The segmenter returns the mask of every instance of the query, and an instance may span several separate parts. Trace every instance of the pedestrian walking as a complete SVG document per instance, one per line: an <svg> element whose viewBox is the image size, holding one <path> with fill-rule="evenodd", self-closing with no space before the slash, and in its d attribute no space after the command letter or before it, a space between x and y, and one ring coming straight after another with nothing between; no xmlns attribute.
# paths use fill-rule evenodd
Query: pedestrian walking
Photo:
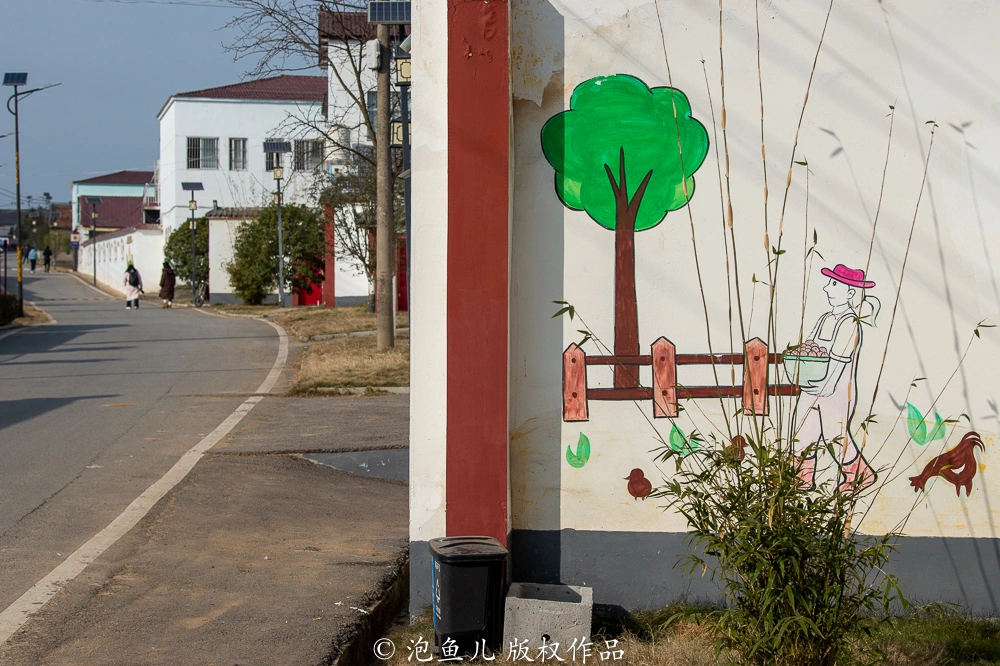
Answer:
<svg viewBox="0 0 1000 666"><path fill-rule="evenodd" d="M162 308L171 308L175 292L176 280L176 275L169 261L165 260L163 264L163 268L161 273L159 297L163 300Z"/></svg>
<svg viewBox="0 0 1000 666"><path fill-rule="evenodd" d="M47 245L42 254L43 254L44 272L49 274L52 260L53 253L48 245Z"/></svg>
<svg viewBox="0 0 1000 666"><path fill-rule="evenodd" d="M138 310L139 304L139 295L143 292L143 288L141 276L132 263L129 263L124 276L124 281L126 288L126 296L127 304L126 309L132 309L133 305Z"/></svg>
<svg viewBox="0 0 1000 666"><path fill-rule="evenodd" d="M38 251L34 248L30 248L28 255L28 259L30 263L30 272L33 273L35 272L38 255Z"/></svg>

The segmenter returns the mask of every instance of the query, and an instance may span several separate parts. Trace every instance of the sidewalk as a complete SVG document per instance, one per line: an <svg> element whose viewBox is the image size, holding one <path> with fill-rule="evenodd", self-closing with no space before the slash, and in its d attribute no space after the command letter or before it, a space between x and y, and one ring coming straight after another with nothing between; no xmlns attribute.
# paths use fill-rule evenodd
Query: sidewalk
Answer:
<svg viewBox="0 0 1000 666"><path fill-rule="evenodd" d="M332 664L372 607L394 581L407 555L407 485L396 481L354 475L300 458L295 452L333 452L406 446L408 395L372 397L266 398L171 492L140 523L62 591L0 649L0 663L6 666L203 664L251 666Z"/></svg>

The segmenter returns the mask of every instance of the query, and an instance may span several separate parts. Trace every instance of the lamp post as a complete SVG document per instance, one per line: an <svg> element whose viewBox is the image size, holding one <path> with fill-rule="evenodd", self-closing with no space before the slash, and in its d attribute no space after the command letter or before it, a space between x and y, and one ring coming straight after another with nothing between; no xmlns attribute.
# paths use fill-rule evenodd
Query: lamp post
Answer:
<svg viewBox="0 0 1000 666"><path fill-rule="evenodd" d="M60 84L50 84L37 88L21 92L17 88L27 84L27 73L20 72L18 73L5 73L3 82L3 86L10 86L14 87L14 92L7 100L7 110L14 116L15 124L15 192L17 207L17 243L19 316L24 316L23 275L21 257L22 253L21 208L19 160L19 125L18 102L21 97L25 97L35 92L58 85ZM11 110L11 101L15 103Z"/></svg>
<svg viewBox="0 0 1000 666"><path fill-rule="evenodd" d="M191 192L188 207L190 211L190 220L189 224L190 228L191 244L191 269L190 278L192 293L192 303L197 305L197 293L195 263L195 213L197 209L194 192L204 190L202 182L182 182L182 190Z"/></svg>
<svg viewBox="0 0 1000 666"><path fill-rule="evenodd" d="M278 158L273 169L273 176L276 182L277 190L276 196L277 216L278 254L278 273L279 307L284 307L283 251L282 208L282 201L281 182L283 178L283 171L280 155L291 152L291 143L286 141L264 141L264 154L276 154Z"/></svg>
<svg viewBox="0 0 1000 666"><path fill-rule="evenodd" d="M85 198L86 202L92 206L90 240L91 238L91 250L93 261L93 286L97 287L97 272L96 221L98 218L97 205L102 203L101 197L89 196Z"/></svg>

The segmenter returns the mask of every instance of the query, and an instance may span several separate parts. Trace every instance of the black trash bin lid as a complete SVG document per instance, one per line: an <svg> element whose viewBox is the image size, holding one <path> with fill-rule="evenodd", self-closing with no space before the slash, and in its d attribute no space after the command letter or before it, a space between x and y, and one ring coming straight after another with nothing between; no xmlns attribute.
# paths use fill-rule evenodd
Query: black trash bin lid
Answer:
<svg viewBox="0 0 1000 666"><path fill-rule="evenodd" d="M464 563L503 560L508 556L508 551L495 538L483 536L458 536L430 539L429 548L433 558L440 562L447 563Z"/></svg>

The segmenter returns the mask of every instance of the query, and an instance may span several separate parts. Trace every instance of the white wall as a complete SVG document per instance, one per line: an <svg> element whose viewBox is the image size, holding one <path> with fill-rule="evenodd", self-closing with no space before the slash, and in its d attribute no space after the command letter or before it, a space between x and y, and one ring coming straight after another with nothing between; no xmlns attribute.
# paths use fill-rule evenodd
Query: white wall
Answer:
<svg viewBox="0 0 1000 666"><path fill-rule="evenodd" d="M294 125L294 118L309 118L321 125L321 107L320 103L186 98L172 98L160 114L160 142L159 179L161 224L167 234L191 215L188 206L191 194L181 189L181 182L201 182L205 190L194 193L198 207L197 216L202 216L212 208L213 199L221 207L255 207L269 204L276 189L272 173L265 170L264 140L274 138L285 138L294 144L295 139L322 138L319 133L302 134ZM290 168L294 163L293 152L284 156L284 177L282 187L285 203L314 203L310 197L314 175L310 172L297 172ZM187 169L187 137L219 138L219 169ZM229 138L247 138L248 169L239 171L229 171Z"/></svg>
<svg viewBox="0 0 1000 666"><path fill-rule="evenodd" d="M777 348L796 340L801 317L803 237L817 231L822 255L808 272L806 330L827 309L820 266L865 267L885 161L890 105L896 106L893 142L869 275L885 308L874 329L866 327L857 390L861 398L854 431L869 408L884 348L888 354L866 453L876 466L902 462L862 529L889 529L919 500L905 531L918 536L991 536L998 526L988 497L1000 495L1000 481L989 471L997 451L996 377L1000 371L998 336L988 334L975 344L962 370L950 380L979 320L997 323L1000 232L992 222L1000 211L998 87L1000 53L991 28L1000 18L996 5L970 1L953 3L945 14L933 0L877 3L854 0L835 3L795 155L811 169L808 231L805 225L805 169L796 166L784 222ZM622 478L639 466L655 484L672 473L652 462L656 434L638 411L652 412L650 403L592 402L589 423L561 423L559 348L579 339L579 323L564 318L562 335L551 341L553 300L568 300L607 345L613 338L614 234L559 203L552 186L553 171L540 152L541 124L567 107L574 87L595 76L627 72L656 87L669 84L654 4L642 1L582 2L516 0L514 6L514 114L516 162L512 262L512 425L517 437L512 447L514 528L656 531L685 529L679 515L663 513L658 503L633 501ZM775 245L796 126L827 3L760 4L769 205L765 226L753 5L731 5L725 16L726 99L742 301L750 336L766 337L765 287L750 278L768 280L767 245ZM730 336L718 171L714 155L713 122L701 61L704 57L716 115L720 112L718 13L712 3L660 3L674 85L688 94L695 116L708 128L712 146L699 172L690 218L680 209L654 229L636 234L636 264L641 346L665 334L682 353L709 351L690 230L694 225L715 350L729 350ZM916 494L906 478L918 474L931 457L956 444L971 425L988 443L970 498L939 479L926 496ZM966 413L972 419L949 430L949 439L919 447L896 420L906 400L927 412L934 400L944 419ZM891 313L930 139L929 119L940 124L902 289L898 319L889 337ZM711 432L719 422L717 401L692 402L676 424L685 431ZM574 447L581 431L591 439L592 461L577 471L552 454ZM710 383L709 377L683 373L679 382ZM609 373L591 372L592 382L607 385ZM657 422L662 437L670 433L670 423ZM544 501L554 491L561 502Z"/></svg>
<svg viewBox="0 0 1000 666"><path fill-rule="evenodd" d="M951 3L946 13L935 0L846 0L835 3L794 156L809 162L809 217L806 223L805 168L795 167L783 225L779 221L798 120L827 3L761 3L760 30L769 198L765 224L754 5L729 5L724 15L727 133L742 304L750 336L765 337L769 249L782 237L776 348L796 340L801 319L804 242L816 231L822 256L806 271L806 329L827 309L820 268L840 263L865 268L876 210L879 224L868 274L884 307L874 329L866 327L858 379L859 414L876 413L865 453L875 466L901 463L861 529L889 529L915 506L905 531L913 536L996 537L1000 479L992 472L998 451L1000 346L995 328L974 339L976 322L1000 323L1000 157L1000 49L994 37L1000 6L974 0ZM656 435L642 413L651 414L650 402L591 402L588 423L564 423L561 418L561 351L579 338L580 320L552 319L556 300L568 300L605 345L613 341L614 234L560 203L553 189L553 170L541 153L540 129L549 118L567 109L575 87L591 78L625 72L655 87L671 83L663 53L666 44L673 85L687 94L695 117L707 127L711 143L689 211L672 211L663 223L636 236L636 269L641 348L666 335L682 354L709 351L692 237L694 227L714 351L739 350L742 335L729 327L726 251L717 149L721 152L718 4L707 1L659 4L666 33L661 40L654 4L644 0L514 0L512 44L514 189L511 261L511 509L514 529L683 532L685 522L655 501L635 501L622 478L637 466L656 484L672 472L654 463ZM447 216L446 1L425 0L414 7L414 250L411 422L411 540L444 534L445 317ZM933 457L956 443L972 427L986 442L970 497L938 478L920 495L907 482ZM921 446L906 438L905 402L949 418L970 417L948 430L948 439ZM676 423L685 432L711 432L719 418L717 401L692 401ZM591 461L581 469L570 468L563 455L583 431L592 443ZM889 328L912 220L917 219L894 326ZM938 121L927 184L915 213L930 136L929 120ZM879 207L891 105L896 109L884 192ZM679 377L681 383L712 383L705 368ZM880 393L870 405L883 351L887 352ZM611 372L593 370L591 384L608 386ZM666 438L671 422L660 419L654 424Z"/></svg>
<svg viewBox="0 0 1000 666"><path fill-rule="evenodd" d="M445 535L445 494L447 355L447 222L448 218L447 127L447 9L444 0L433 0L413 4L413 125L421 129L413 136L412 157L412 211L410 337L411 352L410 467L409 504L411 541L423 541Z"/></svg>
<svg viewBox="0 0 1000 666"><path fill-rule="evenodd" d="M96 245L97 259L97 278L98 282L124 295L124 275L130 257L142 277L144 289L149 295L159 292L159 280L164 259L162 235L159 229L138 229L99 236L96 242L79 247L78 266L79 273L90 276L94 276L94 250Z"/></svg>

